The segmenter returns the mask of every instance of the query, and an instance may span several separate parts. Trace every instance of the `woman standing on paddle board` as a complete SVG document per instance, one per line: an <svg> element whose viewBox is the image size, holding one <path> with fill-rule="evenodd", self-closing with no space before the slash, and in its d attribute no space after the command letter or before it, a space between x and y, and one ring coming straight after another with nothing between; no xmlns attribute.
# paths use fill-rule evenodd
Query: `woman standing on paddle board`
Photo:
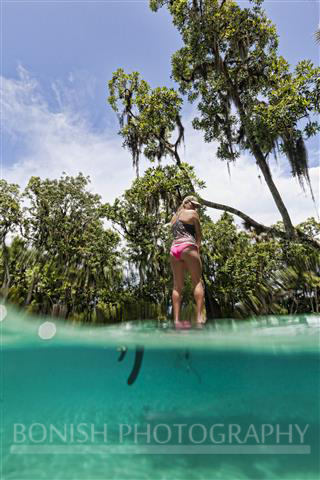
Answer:
<svg viewBox="0 0 320 480"><path fill-rule="evenodd" d="M202 313L204 302L204 291L201 279L202 271L202 265L200 256L201 234L199 216L196 210L200 205L195 196L187 196L171 219L172 232L174 237L170 251L170 259L174 282L172 296L174 320L176 327L180 327L185 325L180 321L180 313L183 287L184 283L184 274L186 269L190 272L193 288L194 297L197 307L197 326L201 326L204 322Z"/></svg>

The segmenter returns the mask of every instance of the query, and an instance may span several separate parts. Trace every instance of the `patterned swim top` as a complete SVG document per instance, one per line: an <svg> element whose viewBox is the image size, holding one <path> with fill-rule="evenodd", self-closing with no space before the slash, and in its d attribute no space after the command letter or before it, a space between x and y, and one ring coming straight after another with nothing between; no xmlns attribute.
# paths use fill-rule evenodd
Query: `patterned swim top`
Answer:
<svg viewBox="0 0 320 480"><path fill-rule="evenodd" d="M172 243L172 246L178 245L183 243L187 243L197 245L196 242L196 233L195 226L191 224L186 223L178 219L172 224L172 231L174 239Z"/></svg>

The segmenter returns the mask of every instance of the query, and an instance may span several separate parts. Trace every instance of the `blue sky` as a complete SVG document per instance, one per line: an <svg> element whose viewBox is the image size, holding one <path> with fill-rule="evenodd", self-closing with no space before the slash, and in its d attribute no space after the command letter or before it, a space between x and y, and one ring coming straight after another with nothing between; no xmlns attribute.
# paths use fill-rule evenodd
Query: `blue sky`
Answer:
<svg viewBox="0 0 320 480"><path fill-rule="evenodd" d="M42 176L58 176L63 170L73 174L80 170L92 177L92 188L110 201L129 186L134 177L129 154L121 149L121 140L116 134L118 128L117 119L107 103L107 83L115 69L121 67L128 71L138 70L152 86L164 85L173 86L170 76L170 57L182 44L165 8L155 14L149 10L148 1L53 1L2 1L2 71L4 90L3 101L11 104L3 134L2 161L3 177L23 185L32 173ZM280 52L292 65L307 57L317 64L320 58L313 35L319 23L319 2L314 0L288 1L264 1L264 8L277 27L280 38ZM201 136L195 134L189 125L192 108L185 104L183 114L189 136L186 140L188 161L199 165L197 173L206 177L209 159L213 177L208 178L208 198L228 202L239 207L239 195L246 196L246 187L232 194L242 174L250 172L257 179L257 171L253 161L246 157L233 173L236 184L218 192L213 180L219 177L221 168L227 168L214 158L213 147L202 145ZM288 178L287 164L281 164L275 174L290 200L297 208L296 221L315 214L313 206L297 187L297 181ZM266 200L258 202L260 206L255 213L266 222L275 221L279 218L267 191L263 190ZM316 166L320 143L315 138L309 145L311 167ZM317 188L317 170L312 171L313 187ZM113 180L109 186L101 181L102 175ZM203 165L196 159L200 148L203 156ZM245 200L243 208L252 208L252 198L249 204ZM293 200L286 189L295 191ZM249 2L238 2L245 7Z"/></svg>

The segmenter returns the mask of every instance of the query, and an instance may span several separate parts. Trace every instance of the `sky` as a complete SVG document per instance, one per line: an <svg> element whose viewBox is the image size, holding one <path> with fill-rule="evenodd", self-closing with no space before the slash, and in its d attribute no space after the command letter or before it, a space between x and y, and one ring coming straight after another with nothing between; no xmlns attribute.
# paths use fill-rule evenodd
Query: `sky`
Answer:
<svg viewBox="0 0 320 480"><path fill-rule="evenodd" d="M107 83L116 69L122 67L126 72L139 71L142 77L153 86L172 86L170 58L172 54L183 45L166 9L161 9L156 13L151 12L148 1L93 1L1 1L2 44L1 71L1 177L24 188L29 178L34 174L43 178L59 178L63 172L74 176L80 171L91 178L90 190L101 195L103 201L111 202L132 184L135 174L129 152L123 149L116 116L107 102ZM184 102L182 120L186 130L185 145L181 152L182 159L193 165L198 176L206 182L206 188L201 194L206 199L238 208L258 221L270 226L281 218L253 158L244 154L230 167L231 177L225 163L215 157L216 145L204 143L202 134L192 129L191 122L195 112L193 107ZM314 33L319 24L319 0L266 0L263 5L268 15L275 24L280 38L279 52L294 66L300 59L309 59L319 65L319 49L314 40ZM271 161L273 177L295 225L311 216L318 216L307 187L304 193L296 179L291 177L288 162L280 159L278 163ZM308 143L310 169L309 173L316 200L319 198L319 160L320 146L318 137ZM210 210L213 219L217 220L223 212ZM151 165L142 159L141 172ZM240 6L247 6L248 1L239 1Z"/></svg>

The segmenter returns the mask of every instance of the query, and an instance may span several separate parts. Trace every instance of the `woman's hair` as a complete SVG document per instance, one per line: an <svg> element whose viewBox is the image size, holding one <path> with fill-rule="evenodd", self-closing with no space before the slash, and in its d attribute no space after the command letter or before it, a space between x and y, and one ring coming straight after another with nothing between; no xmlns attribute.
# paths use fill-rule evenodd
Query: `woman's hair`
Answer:
<svg viewBox="0 0 320 480"><path fill-rule="evenodd" d="M180 212L184 207L186 203L190 202L194 204L199 206L200 204L195 196L190 196L192 195L185 197L180 205L176 211L174 215L178 215Z"/></svg>
<svg viewBox="0 0 320 480"><path fill-rule="evenodd" d="M184 207L184 203L182 202L178 208L175 213L178 214Z"/></svg>

